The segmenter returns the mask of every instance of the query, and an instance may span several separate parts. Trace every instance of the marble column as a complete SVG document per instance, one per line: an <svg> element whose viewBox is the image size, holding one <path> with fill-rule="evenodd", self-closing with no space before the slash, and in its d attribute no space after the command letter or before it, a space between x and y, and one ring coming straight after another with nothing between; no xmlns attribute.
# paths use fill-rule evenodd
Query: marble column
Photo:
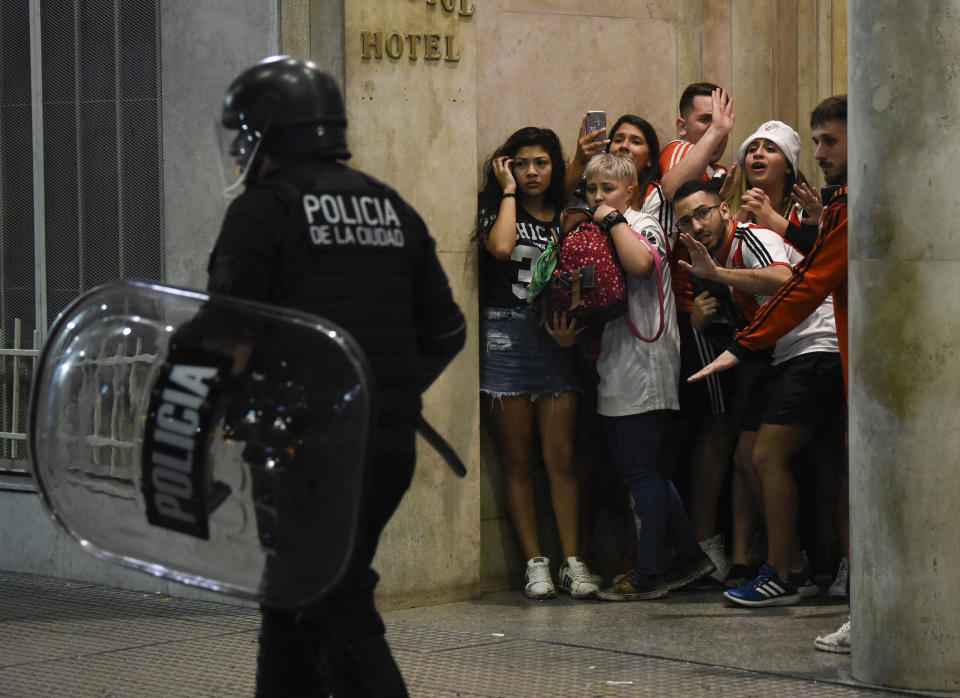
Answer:
<svg viewBox="0 0 960 698"><path fill-rule="evenodd" d="M960 209L956 174L960 145L960 2L945 0L850 0L848 149L851 192L849 241L851 545L852 574L853 676L868 683L916 689L960 690L960 421L956 416L960 383Z"/></svg>

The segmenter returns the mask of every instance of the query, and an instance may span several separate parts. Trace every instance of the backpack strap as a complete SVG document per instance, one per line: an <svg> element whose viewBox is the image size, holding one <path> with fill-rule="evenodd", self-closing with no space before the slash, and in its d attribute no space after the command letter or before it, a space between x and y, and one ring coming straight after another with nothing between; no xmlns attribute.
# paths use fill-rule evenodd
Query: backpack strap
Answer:
<svg viewBox="0 0 960 698"><path fill-rule="evenodd" d="M565 237L585 223L593 223L593 214L589 209L581 207L567 207L560 214L560 231L561 237ZM579 269L569 271L571 286L571 302L569 310L574 310L579 306L581 299L583 272Z"/></svg>
<svg viewBox="0 0 960 698"><path fill-rule="evenodd" d="M655 335L651 338L644 337L630 319L629 314L629 304L627 312L624 315L625 322L635 336L642 341L649 343L656 341L661 335L665 324L665 311L664 302L665 298L663 288L663 267L661 258L659 253L649 240L631 227L631 229L636 237L644 243L648 248L655 264L660 320L658 329Z"/></svg>
<svg viewBox="0 0 960 698"><path fill-rule="evenodd" d="M560 215L560 238L564 237L581 224L585 222L593 222L593 215L588 209L580 207L568 207L563 210Z"/></svg>
<svg viewBox="0 0 960 698"><path fill-rule="evenodd" d="M581 301L581 289L582 269L571 269L569 273L571 284L571 302L568 310L572 311L578 307Z"/></svg>

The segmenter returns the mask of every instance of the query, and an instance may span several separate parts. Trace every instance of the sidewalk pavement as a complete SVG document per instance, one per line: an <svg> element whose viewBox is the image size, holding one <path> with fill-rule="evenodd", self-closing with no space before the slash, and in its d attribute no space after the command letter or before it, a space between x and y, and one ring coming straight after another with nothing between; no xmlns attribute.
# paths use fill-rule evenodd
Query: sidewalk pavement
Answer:
<svg viewBox="0 0 960 698"><path fill-rule="evenodd" d="M813 637L836 629L846 617L847 606L816 597L794 607L747 609L725 605L717 589L674 592L665 600L629 603L572 600L566 597L535 603L518 592L499 592L471 601L384 613L391 645L412 696L775 696L946 695L867 687L850 678L850 657L814 651ZM149 696L253 696L259 615L255 608L109 588L93 584L0 571L0 696L26 697Z"/></svg>

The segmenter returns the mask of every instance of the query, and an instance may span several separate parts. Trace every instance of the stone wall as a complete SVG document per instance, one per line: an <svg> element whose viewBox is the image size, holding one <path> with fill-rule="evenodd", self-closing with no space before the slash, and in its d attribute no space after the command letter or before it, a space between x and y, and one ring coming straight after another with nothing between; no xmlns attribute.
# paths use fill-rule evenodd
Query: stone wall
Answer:
<svg viewBox="0 0 960 698"><path fill-rule="evenodd" d="M419 462L411 490L385 532L375 565L382 572L381 601L391 605L419 605L477 594L480 564L480 476L477 386L476 280L469 238L475 206L478 119L477 84L476 17L468 13L474 1L392 2L353 0L345 4L346 100L353 165L390 183L422 214L437 242L438 251L456 298L471 324L466 348L425 396L425 417L458 449L470 472L465 480L458 480L423 440L418 443Z"/></svg>

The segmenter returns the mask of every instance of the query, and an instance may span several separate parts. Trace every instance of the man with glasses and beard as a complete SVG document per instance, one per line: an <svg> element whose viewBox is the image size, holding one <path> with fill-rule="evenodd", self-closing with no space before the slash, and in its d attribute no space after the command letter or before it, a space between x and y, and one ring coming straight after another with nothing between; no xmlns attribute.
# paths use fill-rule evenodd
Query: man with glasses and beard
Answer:
<svg viewBox="0 0 960 698"><path fill-rule="evenodd" d="M819 233L813 249L795 269L791 277L758 312L751 323L735 337L734 342L712 363L689 378L688 382L695 382L709 375L731 369L753 353L772 345L804 319L824 298L832 297L835 303L839 347L844 369L845 385L848 373L847 348L847 203L848 183L847 160L847 95L836 95L823 100L811 113L810 123L816 148L814 155L829 186L823 196L824 211L821 217ZM815 647L823 651L846 654L851 652L851 623L849 619L836 631L816 638ZM846 491L842 490L840 496L841 507L846 505Z"/></svg>
<svg viewBox="0 0 960 698"><path fill-rule="evenodd" d="M842 372L831 299L824 300L796 327L776 342L770 365L753 385L741 423L741 432L737 446L737 466L757 511L763 512L768 532L768 557L757 577L723 593L730 602L750 607L797 604L801 597L819 593L804 565L797 539L798 496L796 483L789 467L791 458L809 443L823 450L825 456L834 456L840 441L844 402L840 389ZM803 257L776 232L750 224L737 224L731 219L729 209L709 183L692 181L680 187L675 197L676 225L692 261L680 263L692 274L729 286L741 311L748 318L789 279Z"/></svg>

